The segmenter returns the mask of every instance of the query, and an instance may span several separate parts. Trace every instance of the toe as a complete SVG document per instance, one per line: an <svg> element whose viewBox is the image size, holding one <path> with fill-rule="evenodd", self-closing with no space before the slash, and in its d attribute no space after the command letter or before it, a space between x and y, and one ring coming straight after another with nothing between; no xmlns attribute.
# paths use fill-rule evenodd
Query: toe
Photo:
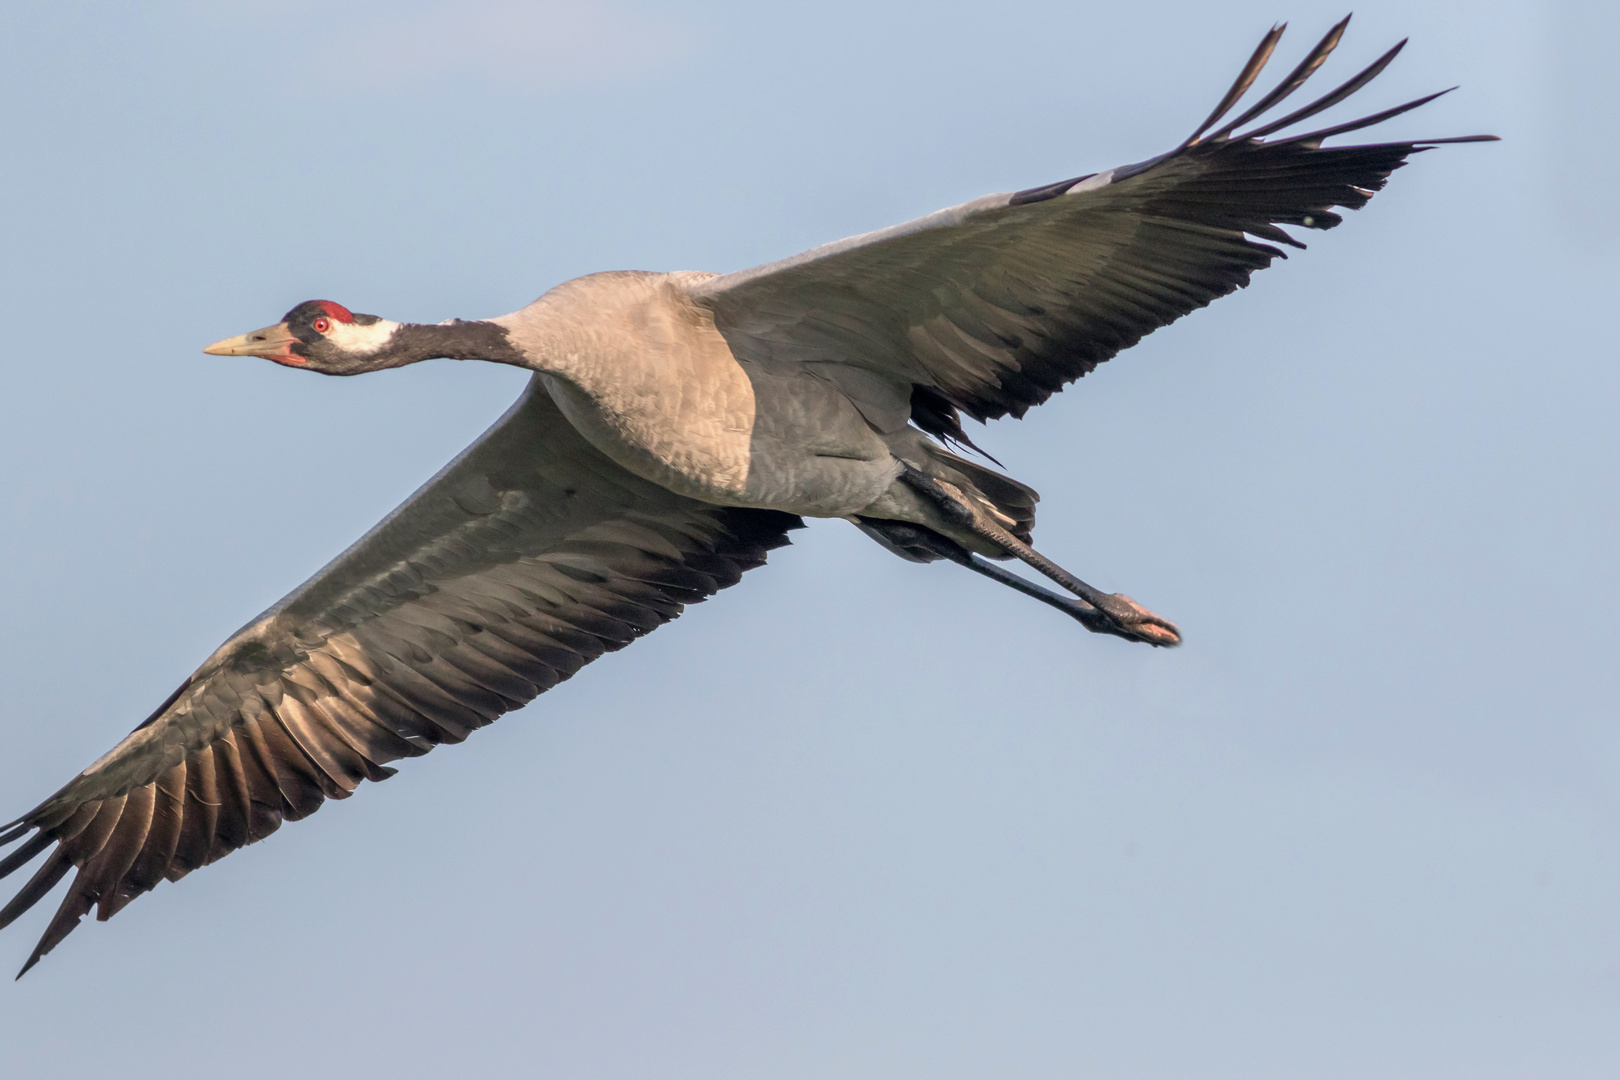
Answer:
<svg viewBox="0 0 1620 1080"><path fill-rule="evenodd" d="M1138 639L1158 647L1173 647L1182 644L1182 638L1178 628L1171 622L1157 615L1123 594L1111 594L1108 599L1107 613L1119 622L1122 629Z"/></svg>
<svg viewBox="0 0 1620 1080"><path fill-rule="evenodd" d="M1182 637L1178 629L1174 625L1163 620L1155 619L1155 621L1138 623L1130 627L1130 631L1136 636L1147 643L1159 647L1175 647L1182 644Z"/></svg>

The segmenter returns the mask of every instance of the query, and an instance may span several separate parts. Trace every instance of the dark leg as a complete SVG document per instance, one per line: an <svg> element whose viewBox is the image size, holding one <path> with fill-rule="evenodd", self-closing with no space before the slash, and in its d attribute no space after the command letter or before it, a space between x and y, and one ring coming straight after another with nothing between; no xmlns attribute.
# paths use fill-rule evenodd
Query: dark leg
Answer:
<svg viewBox="0 0 1620 1080"><path fill-rule="evenodd" d="M1074 618L1091 632L1113 634L1133 640L1144 640L1132 634L1121 634L1115 623L1085 601L1057 593L1034 584L1000 567L978 555L963 552L965 559L953 560L973 571L1044 603Z"/></svg>
<svg viewBox="0 0 1620 1080"><path fill-rule="evenodd" d="M1179 646L1182 637L1174 624L1156 615L1121 594L1106 594L1084 583L1012 535L1001 524L950 486L909 468L900 478L939 507L948 522L973 532L1040 572L1085 602L1092 612L1084 618L1079 612L1054 603L1092 629L1159 646ZM1047 603L1062 599L1037 588L973 555L968 562L942 551L944 556Z"/></svg>
<svg viewBox="0 0 1620 1080"><path fill-rule="evenodd" d="M896 521L864 519L856 519L864 530L904 557L917 561L930 561L935 558L946 559L1042 602L1075 619L1091 632L1108 634L1156 645L1167 644L1121 628L1116 621L1082 600L1043 588L963 548L954 541L924 527Z"/></svg>

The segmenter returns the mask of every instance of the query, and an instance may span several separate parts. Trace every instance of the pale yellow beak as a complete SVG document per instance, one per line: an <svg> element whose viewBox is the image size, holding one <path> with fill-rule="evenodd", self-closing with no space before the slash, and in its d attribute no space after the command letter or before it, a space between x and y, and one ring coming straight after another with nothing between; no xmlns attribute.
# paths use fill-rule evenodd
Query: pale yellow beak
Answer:
<svg viewBox="0 0 1620 1080"><path fill-rule="evenodd" d="M207 354L226 356L248 355L269 358L280 358L290 355L290 347L298 341L284 322L246 334L215 342L202 351Z"/></svg>

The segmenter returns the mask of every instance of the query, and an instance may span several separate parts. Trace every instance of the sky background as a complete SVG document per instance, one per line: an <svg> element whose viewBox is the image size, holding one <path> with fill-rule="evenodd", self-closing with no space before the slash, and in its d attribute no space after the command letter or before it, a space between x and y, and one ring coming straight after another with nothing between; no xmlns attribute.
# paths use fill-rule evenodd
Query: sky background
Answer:
<svg viewBox="0 0 1620 1080"><path fill-rule="evenodd" d="M816 522L739 586L473 738L73 935L20 984L0 984L0 1073L9 1078L343 1075L605 1078L1611 1078L1620 1066L1620 580L1616 571L1620 374L1612 328L1620 274L1618 15L1595 2L1363 2L1323 88L1410 34L1408 52L1355 102L1365 112L1460 82L1463 90L1379 130L1394 138L1496 132L1506 141L1424 154L1364 210L1234 296L1165 329L1028 416L973 435L1043 496L1037 540L1057 561L1178 621L1188 644L1170 653L1087 634L1058 614L953 567L905 564L840 522ZM13 3L0 7L0 819L29 808L114 743L235 629L320 567L487 426L520 391L521 372L446 361L344 381L198 351L314 297L418 322L504 314L568 277L608 268L734 270L966 200L1146 158L1174 145L1203 117L1273 20L1293 22L1275 65L1285 72L1345 2L668 3L620 1ZM0 935L0 969L20 967L56 898Z"/></svg>

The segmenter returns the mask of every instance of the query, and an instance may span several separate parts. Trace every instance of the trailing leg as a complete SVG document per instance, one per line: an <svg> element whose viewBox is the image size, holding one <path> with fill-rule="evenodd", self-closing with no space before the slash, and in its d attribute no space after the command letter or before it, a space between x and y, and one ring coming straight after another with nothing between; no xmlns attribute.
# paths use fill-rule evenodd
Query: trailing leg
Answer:
<svg viewBox="0 0 1620 1080"><path fill-rule="evenodd" d="M1115 620L1084 600L1052 591L1030 582L976 554L969 552L953 541L925 527L902 522L858 517L857 524L896 553L915 561L930 561L930 556L948 560L1050 606L1075 619L1090 632L1108 634L1159 646L1178 645L1179 639L1167 641L1124 628Z"/></svg>
<svg viewBox="0 0 1620 1080"><path fill-rule="evenodd" d="M1158 616L1124 595L1104 593L1080 580L1014 536L985 510L950 484L908 467L899 479L934 505L949 525L965 530L1026 563L1082 600L1095 611L1100 619L1113 625L1109 632L1158 646L1180 645L1181 634L1174 624ZM971 560L964 565L1028 593L1034 587L982 560ZM1019 581L1021 585L1013 585L998 574ZM963 561L941 552L943 556L958 562Z"/></svg>

